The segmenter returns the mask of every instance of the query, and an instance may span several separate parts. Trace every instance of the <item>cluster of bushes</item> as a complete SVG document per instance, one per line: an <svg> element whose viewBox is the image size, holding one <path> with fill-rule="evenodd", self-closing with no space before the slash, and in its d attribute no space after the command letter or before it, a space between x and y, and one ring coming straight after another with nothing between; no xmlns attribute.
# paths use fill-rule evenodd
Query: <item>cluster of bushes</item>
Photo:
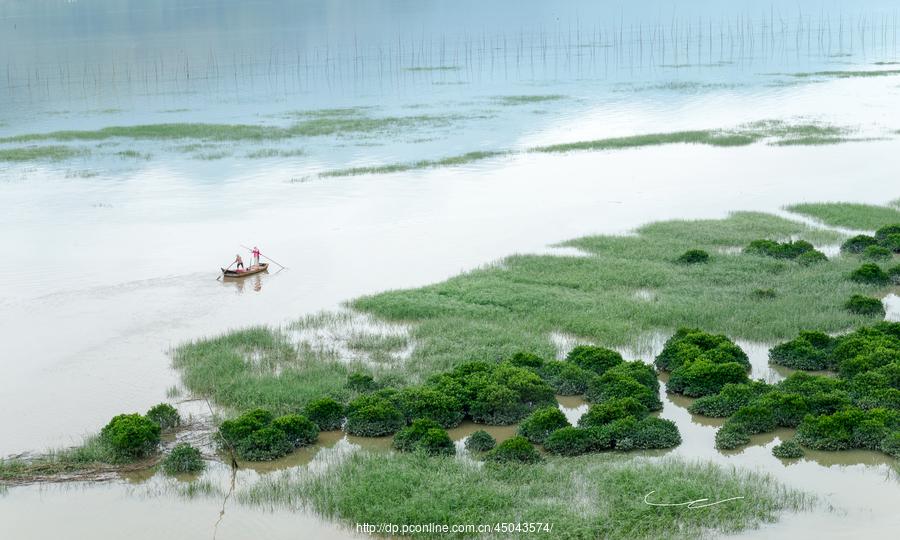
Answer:
<svg viewBox="0 0 900 540"><path fill-rule="evenodd" d="M854 314L875 317L884 317L886 312L882 302L880 299L857 294L850 297L844 304L846 310Z"/></svg>
<svg viewBox="0 0 900 540"><path fill-rule="evenodd" d="M129 462L146 457L155 451L159 445L161 433L164 429L169 429L180 425L181 419L176 409L169 404L158 404L150 409L145 416L137 413L129 414L121 414L113 417L107 425L103 427L100 433L100 441L107 448L112 459L117 462Z"/></svg>
<svg viewBox="0 0 900 540"><path fill-rule="evenodd" d="M484 430L478 430L470 435L466 440L465 445L466 449L472 452L486 452L492 449L496 446L496 439Z"/></svg>
<svg viewBox="0 0 900 540"><path fill-rule="evenodd" d="M900 323L882 322L835 338L819 332L802 332L797 338L772 348L770 358L772 362L800 369L827 369L837 371L839 377L817 376L799 371L779 383L770 385L759 381L725 385L719 393L698 399L690 407L691 412L716 417L729 417L716 436L717 448L730 449L749 443L750 435L771 431L778 427L798 428L796 442L808 448L828 450L855 448L875 449L893 455L898 451L897 441L900 431Z"/></svg>
<svg viewBox="0 0 900 540"><path fill-rule="evenodd" d="M804 265L810 265L819 262L826 261L827 257L821 252L815 249L811 243L801 240L784 242L782 243L776 241L765 239L753 240L748 246L744 248L744 253L771 257L781 259L795 260Z"/></svg>
<svg viewBox="0 0 900 540"><path fill-rule="evenodd" d="M783 459L797 459L803 457L804 452L800 444L793 440L787 440L773 447L772 452L774 456Z"/></svg>
<svg viewBox="0 0 900 540"><path fill-rule="evenodd" d="M218 438L221 445L234 451L238 457L251 461L264 461L276 459L287 454L296 448L314 443L318 438L319 429L316 424L304 416L296 414L289 414L277 417L265 409L259 408L248 411L233 419L223 421L219 427Z"/></svg>
<svg viewBox="0 0 900 540"><path fill-rule="evenodd" d="M671 372L667 387L668 391L696 397L718 393L726 384L738 384L748 382L747 374L751 368L747 354L725 336L710 334L698 329L688 328L680 328L665 344L660 354L656 357L655 364L660 370Z"/></svg>
<svg viewBox="0 0 900 540"><path fill-rule="evenodd" d="M446 430L441 427L437 422L429 419L416 419L408 426L402 429L394 436L393 443L394 448L401 451L418 451L430 455L455 455L455 447Z"/></svg>
<svg viewBox="0 0 900 540"><path fill-rule="evenodd" d="M845 241L841 247L842 251L855 254L861 254L866 257L880 259L889 259L892 253L900 253L900 224L892 224L879 228L876 232L874 236L862 235L855 236Z"/></svg>
<svg viewBox="0 0 900 540"><path fill-rule="evenodd" d="M706 251L698 249L690 249L675 259L678 264L696 264L709 262L708 261L710 257Z"/></svg>
<svg viewBox="0 0 900 540"><path fill-rule="evenodd" d="M849 278L853 281L858 283L876 285L887 285L890 281L890 277L881 267L873 263L865 263L850 274Z"/></svg>
<svg viewBox="0 0 900 540"><path fill-rule="evenodd" d="M161 464L164 472L169 475L195 473L202 471L205 467L205 463L199 450L187 443L178 443L163 460Z"/></svg>

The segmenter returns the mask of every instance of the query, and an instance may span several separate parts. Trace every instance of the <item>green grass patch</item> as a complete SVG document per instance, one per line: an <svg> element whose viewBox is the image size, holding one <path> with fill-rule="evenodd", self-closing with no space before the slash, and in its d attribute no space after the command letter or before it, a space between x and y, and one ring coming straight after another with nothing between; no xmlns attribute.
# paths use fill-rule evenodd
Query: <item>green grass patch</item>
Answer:
<svg viewBox="0 0 900 540"><path fill-rule="evenodd" d="M501 105L510 106L526 105L529 104L551 102L566 99L566 96L555 94L549 94L545 95L515 95L497 96L492 100Z"/></svg>
<svg viewBox="0 0 900 540"><path fill-rule="evenodd" d="M896 75L900 74L900 70L873 70L861 71L850 70L846 71L829 71L807 72L799 72L790 75L797 78L858 78L879 77Z"/></svg>
<svg viewBox="0 0 900 540"><path fill-rule="evenodd" d="M812 498L784 487L769 476L713 465L666 459L655 461L614 457L551 458L537 464L487 464L482 468L451 457L358 452L319 475L285 475L272 479L264 479L251 489L237 493L238 500L244 504L293 508L306 503L322 514L349 523L438 524L536 522L551 524L552 529L528 535L549 538L698 538L712 530L727 534L775 521L782 512L802 510L812 505ZM644 502L648 493L650 502L682 503L703 498L711 502L738 497L742 498L699 509L651 506ZM463 538L477 535L470 532L448 536ZM433 537L433 533L412 533L413 537Z"/></svg>
<svg viewBox="0 0 900 540"><path fill-rule="evenodd" d="M360 167L332 170L321 173L320 177L341 177L371 174L383 174L448 166L457 166L505 155L509 152L499 151L476 151L434 160L423 160L406 163L399 163L377 166Z"/></svg>
<svg viewBox="0 0 900 540"><path fill-rule="evenodd" d="M252 159L261 159L283 157L296 157L305 155L305 151L301 149L276 149L268 148L266 149L261 149L250 152L246 155L247 158Z"/></svg>
<svg viewBox="0 0 900 540"><path fill-rule="evenodd" d="M828 225L861 230L874 230L886 225L900 222L900 209L890 207L846 202L834 202L832 203L806 203L787 206L786 210L816 219Z"/></svg>
<svg viewBox="0 0 900 540"><path fill-rule="evenodd" d="M86 154L85 150L58 145L50 146L31 146L11 148L0 148L0 162L48 161L59 161L69 159Z"/></svg>
<svg viewBox="0 0 900 540"><path fill-rule="evenodd" d="M123 150L125 151L120 151L115 154L117 156L124 159L139 159L148 160L152 158L152 155L148 153L141 153L137 151L133 150Z"/></svg>
<svg viewBox="0 0 900 540"><path fill-rule="evenodd" d="M110 448L97 434L85 439L83 443L76 447L58 450L53 450L32 459L0 459L0 480L7 481L26 480L41 477L46 477L108 468L110 464L116 460Z"/></svg>

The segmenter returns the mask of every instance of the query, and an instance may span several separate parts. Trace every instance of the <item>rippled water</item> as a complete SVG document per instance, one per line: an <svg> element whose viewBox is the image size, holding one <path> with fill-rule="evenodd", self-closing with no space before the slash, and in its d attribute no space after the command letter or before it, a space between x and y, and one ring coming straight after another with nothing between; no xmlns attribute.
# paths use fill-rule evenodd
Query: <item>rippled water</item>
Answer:
<svg viewBox="0 0 900 540"><path fill-rule="evenodd" d="M190 141L112 141L79 143L91 154L62 162L0 163L0 234L11 267L0 290L0 336L5 344L0 382L0 455L75 443L120 411L147 410L179 382L166 351L181 342L252 324L279 324L368 292L427 284L514 252L545 252L548 244L590 233L620 233L652 220L719 216L736 209L776 211L785 203L845 199L879 204L898 197L900 76L838 79L792 77L795 72L889 69L898 58L895 4L874 0L853 4L802 1L785 8L749 2L642 2L640 6L591 2L427 2L160 2L153 4L107 0L95 2L0 2L0 82L0 137L48 131L165 122L285 124L293 111L363 106L370 117L421 115L453 117L446 125L298 139L275 146L303 150L304 154L251 160L246 154L268 146L254 142L216 143L205 152L227 154L209 161L175 148ZM48 536L63 522L70 537L111 536L131 525L132 536L194 538L211 533L222 501L175 497L169 480L136 478L121 482L14 488L0 496L0 533L11 538ZM768 470L792 486L819 492L848 513L841 518L818 513L790 518L757 534L800 537L811 529L878 536L896 526L897 485L883 456L869 452L811 453L800 463L786 464L770 455L779 432L733 456L713 449L715 422L689 417L684 399L666 399L662 416L677 421L685 441L674 453ZM315 176L334 168L430 159L476 150L521 150L537 145L651 132L727 127L760 119L799 119L844 125L873 140L834 146L717 148L678 146L560 155L517 154L458 167L330 179ZM304 513L249 511L231 503L217 537L296 537L299 530L331 536L352 534ZM242 244L258 246L289 269L231 284L214 279ZM754 358L754 377L779 378L765 363L765 345L742 343ZM273 466L306 466L317 454L304 450ZM217 465L206 475L217 485L227 485L227 471ZM358 441L325 435L326 448L340 448ZM124 159L115 152L131 150L152 154L151 159ZM557 96L545 101L503 101L521 95ZM265 466L253 466L243 482L268 473ZM584 407L563 401L572 419ZM895 295L886 302L894 318L898 306ZM655 341L634 357L650 358ZM561 349L573 341L557 335Z"/></svg>

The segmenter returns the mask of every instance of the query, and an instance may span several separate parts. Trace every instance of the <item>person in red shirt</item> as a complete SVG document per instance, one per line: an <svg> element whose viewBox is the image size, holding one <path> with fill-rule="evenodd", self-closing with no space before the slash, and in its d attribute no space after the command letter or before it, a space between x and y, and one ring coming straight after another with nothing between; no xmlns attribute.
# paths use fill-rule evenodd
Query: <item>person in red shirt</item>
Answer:
<svg viewBox="0 0 900 540"><path fill-rule="evenodd" d="M260 252L258 248L255 245L252 251L252 265L254 266L258 266L260 261Z"/></svg>

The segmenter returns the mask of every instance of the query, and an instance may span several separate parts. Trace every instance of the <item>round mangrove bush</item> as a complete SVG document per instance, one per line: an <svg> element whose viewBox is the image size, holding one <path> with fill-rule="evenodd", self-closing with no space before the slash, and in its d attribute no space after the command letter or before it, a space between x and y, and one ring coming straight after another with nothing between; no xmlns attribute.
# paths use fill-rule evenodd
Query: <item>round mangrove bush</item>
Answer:
<svg viewBox="0 0 900 540"><path fill-rule="evenodd" d="M772 454L776 457L783 459L797 459L803 457L804 453L802 448L798 443L793 440L786 440L773 447Z"/></svg>
<svg viewBox="0 0 900 540"><path fill-rule="evenodd" d="M888 275L891 282L895 285L900 285L900 265L892 267L887 271L887 275Z"/></svg>
<svg viewBox="0 0 900 540"><path fill-rule="evenodd" d="M181 422L180 416L177 410L171 405L165 403L161 403L151 408L145 415L147 418L156 423L164 430L173 428L179 426Z"/></svg>
<svg viewBox="0 0 900 540"><path fill-rule="evenodd" d="M636 427L629 435L631 445L636 449L661 449L672 448L681 444L681 438L676 424L670 420L648 416L637 422Z"/></svg>
<svg viewBox="0 0 900 540"><path fill-rule="evenodd" d="M715 438L716 448L722 450L731 450L747 444L751 441L749 434L743 426L738 424L733 424L725 423L717 432Z"/></svg>
<svg viewBox="0 0 900 540"><path fill-rule="evenodd" d="M285 432L274 427L267 426L256 430L233 446L238 456L249 461L270 461L286 455L292 451L294 447Z"/></svg>
<svg viewBox="0 0 900 540"><path fill-rule="evenodd" d="M773 347L769 352L770 363L797 369L810 370L822 370L830 368L830 353L836 341L823 332L805 331L799 334L797 338Z"/></svg>
<svg viewBox="0 0 900 540"><path fill-rule="evenodd" d="M541 368L544 364L544 359L537 355L529 352L522 351L516 353L511 357L507 361L511 364L518 367L537 369Z"/></svg>
<svg viewBox="0 0 900 540"><path fill-rule="evenodd" d="M900 459L900 431L894 431L883 440L880 447L881 451L895 458Z"/></svg>
<svg viewBox="0 0 900 540"><path fill-rule="evenodd" d="M590 381L595 375L594 373L583 369L572 363L567 361L554 361L547 361L540 370L541 377L552 387L556 394L568 396L584 394Z"/></svg>
<svg viewBox="0 0 900 540"><path fill-rule="evenodd" d="M485 455L485 461L497 463L520 463L531 464L539 462L543 459L533 445L528 440L521 436L515 436L500 443Z"/></svg>
<svg viewBox="0 0 900 540"><path fill-rule="evenodd" d="M418 443L425 434L431 429L440 428L438 423L430 419L423 418L414 420L410 425L400 430L393 438L392 445L395 449L402 451L414 451Z"/></svg>
<svg viewBox="0 0 900 540"><path fill-rule="evenodd" d="M655 359L655 364L658 369L665 371L673 371L688 361L703 358L714 363L738 362L750 370L749 360L745 352L724 335L710 334L695 328L679 328L674 335L667 340L661 352Z"/></svg>
<svg viewBox="0 0 900 540"><path fill-rule="evenodd" d="M884 307L880 299L865 296L857 294L852 296L844 305L845 309L850 312L859 315L884 317L885 313Z"/></svg>
<svg viewBox="0 0 900 540"><path fill-rule="evenodd" d="M622 355L613 350L601 347L588 345L580 345L573 348L568 354L566 360L581 368L595 373L601 375L610 369L624 362Z"/></svg>
<svg viewBox="0 0 900 540"><path fill-rule="evenodd" d="M692 414L696 414L718 418L731 416L739 409L765 393L771 391L770 385L757 381L750 381L749 383L739 384L726 384L719 393L698 398L690 405L689 410Z"/></svg>
<svg viewBox="0 0 900 540"><path fill-rule="evenodd" d="M197 473L201 471L205 468L205 463L199 450L187 443L178 443L162 461L161 465L164 472L169 475L192 473Z"/></svg>
<svg viewBox="0 0 900 540"><path fill-rule="evenodd" d="M816 250L812 250L803 253L797 257L797 261L800 265L805 266L810 266L829 261L826 255L820 251Z"/></svg>
<svg viewBox="0 0 900 540"><path fill-rule="evenodd" d="M370 392L375 390L379 387L371 375L361 372L355 372L348 375L346 386L349 389L358 392Z"/></svg>
<svg viewBox="0 0 900 540"><path fill-rule="evenodd" d="M404 415L391 401L384 397L372 394L365 394L356 398L349 403L347 410L347 419L345 427L347 432L354 435L373 437L388 435L394 433L404 426L406 422Z"/></svg>
<svg viewBox="0 0 900 540"><path fill-rule="evenodd" d="M878 245L879 246L869 246L864 249L862 256L866 259L876 261L886 261L891 259L893 252L886 247Z"/></svg>
<svg viewBox="0 0 900 540"><path fill-rule="evenodd" d="M708 262L710 257L706 251L698 249L692 249L685 252L676 259L677 263L686 265L704 263Z"/></svg>
<svg viewBox="0 0 900 540"><path fill-rule="evenodd" d="M671 372L667 387L668 392L678 393L691 397L704 396L717 393L727 384L737 384L749 382L745 366L736 362L714 363L703 358L685 363Z"/></svg>
<svg viewBox="0 0 900 540"><path fill-rule="evenodd" d="M556 430L548 436L543 445L546 451L553 454L565 456L575 456L609 449L612 443L608 431L600 428L578 428L569 426Z"/></svg>
<svg viewBox="0 0 900 540"><path fill-rule="evenodd" d="M317 425L307 418L303 416L295 414L288 414L274 419L270 425L274 428L284 432L289 442L295 447L305 446L314 443L318 438L319 431Z"/></svg>
<svg viewBox="0 0 900 540"><path fill-rule="evenodd" d="M437 389L426 387L410 387L401 391L398 398L399 407L408 421L417 418L429 418L435 421L442 427L446 428L458 426L465 414L463 407L459 400Z"/></svg>
<svg viewBox="0 0 900 540"><path fill-rule="evenodd" d="M770 408L754 402L741 408L732 416L726 422L730 424L741 426L745 432L751 435L771 431L778 427L774 412Z"/></svg>
<svg viewBox="0 0 900 540"><path fill-rule="evenodd" d="M652 366L639 360L622 363L621 364L607 371L606 375L613 376L618 375L629 376L655 393L659 391L659 382L656 372Z"/></svg>
<svg viewBox="0 0 900 540"><path fill-rule="evenodd" d="M900 233L895 233L887 236L881 243L882 246L887 249L894 253L900 253Z"/></svg>
<svg viewBox="0 0 900 540"><path fill-rule="evenodd" d="M618 373L607 373L591 381L586 394L587 400L596 403L601 403L611 399L620 398L633 398L641 403L651 411L660 410L662 405L657 392L640 383L632 377Z"/></svg>
<svg viewBox="0 0 900 540"><path fill-rule="evenodd" d="M478 430L473 433L466 439L465 446L469 451L476 452L485 452L493 449L496 445L496 439L487 432L483 430Z"/></svg>
<svg viewBox="0 0 900 540"><path fill-rule="evenodd" d="M578 421L579 427L599 427L619 419L631 416L640 419L647 416L649 412L648 408L643 404L637 400L631 397L614 398L598 404L591 405L589 409Z"/></svg>
<svg viewBox="0 0 900 540"><path fill-rule="evenodd" d="M523 420L518 427L518 434L524 437L534 444L542 444L549 434L556 430L570 425L562 411L557 407L553 406L549 406L536 410Z"/></svg>
<svg viewBox="0 0 900 540"><path fill-rule="evenodd" d="M855 425L862 421L864 417L862 411L855 409L846 409L830 415L807 416L798 427L796 438L800 444L809 448L820 450L844 450L854 447L853 431Z"/></svg>
<svg viewBox="0 0 900 540"><path fill-rule="evenodd" d="M268 426L275 417L270 411L260 408L256 408L248 411L233 419L223 421L219 428L218 436L219 440L224 446L236 448L239 443L248 437L254 432Z"/></svg>
<svg viewBox="0 0 900 540"><path fill-rule="evenodd" d="M156 449L160 441L160 426L155 422L139 414L118 414L102 429L100 435L102 439L110 448L116 460L123 461L129 461L145 457Z"/></svg>
<svg viewBox="0 0 900 540"><path fill-rule="evenodd" d="M886 285L890 280L888 274L881 269L877 264L871 263L866 263L850 273L850 279L855 282L859 283L877 285Z"/></svg>
<svg viewBox="0 0 900 540"><path fill-rule="evenodd" d="M877 245L878 241L874 237L865 235L857 235L847 240L842 244L841 249L842 252L853 253L858 254L863 252L869 246Z"/></svg>
<svg viewBox="0 0 900 540"><path fill-rule="evenodd" d="M780 243L775 241L763 239L752 241L744 250L745 253L772 257L782 259L795 259L803 254L815 250L814 246L808 242L802 240Z"/></svg>
<svg viewBox="0 0 900 540"><path fill-rule="evenodd" d="M772 418L777 426L793 428L797 426L810 411L809 403L806 397L799 394L784 392L780 390L775 390L765 394L757 400L756 405L764 408L771 412Z"/></svg>
<svg viewBox="0 0 900 540"><path fill-rule="evenodd" d="M315 423L320 431L331 431L338 430L342 427L345 411L344 405L331 398L326 397L311 401L305 406L303 411L305 416L314 423Z"/></svg>
<svg viewBox="0 0 900 540"><path fill-rule="evenodd" d="M527 407L520 402L516 393L507 387L494 383L490 383L479 390L475 398L469 405L469 414L474 422L495 425L509 425L517 422L526 415L528 411Z"/></svg>
<svg viewBox="0 0 900 540"><path fill-rule="evenodd" d="M889 239L892 235L896 235L900 234L900 224L892 224L881 227L877 230L874 237L877 242L883 243Z"/></svg>
<svg viewBox="0 0 900 540"><path fill-rule="evenodd" d="M429 429L417 443L415 450L430 455L454 455L456 451L456 447L446 431L441 427Z"/></svg>
<svg viewBox="0 0 900 540"><path fill-rule="evenodd" d="M527 369L517 367L507 363L501 363L493 370L493 379L516 393L519 401L529 410L545 405L556 403L554 391L539 375Z"/></svg>

